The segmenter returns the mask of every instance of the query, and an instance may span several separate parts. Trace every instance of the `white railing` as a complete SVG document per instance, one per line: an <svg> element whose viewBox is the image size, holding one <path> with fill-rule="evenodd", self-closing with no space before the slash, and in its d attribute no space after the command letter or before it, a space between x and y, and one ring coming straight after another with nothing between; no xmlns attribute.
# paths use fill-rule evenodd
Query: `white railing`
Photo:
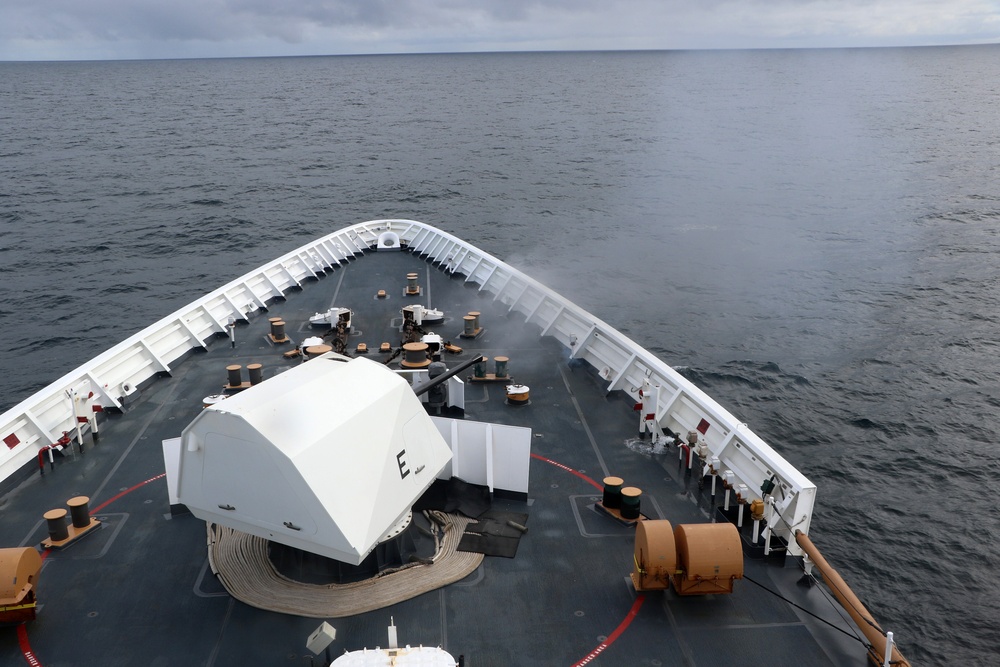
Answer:
<svg viewBox="0 0 1000 667"><path fill-rule="evenodd" d="M662 429L683 433L701 426L711 456L719 458L719 472L732 471L735 485L742 484L757 498L763 482L773 479L775 507L783 519L773 530L787 541L791 553L800 553L789 528L808 534L817 487L718 403L655 356L598 318L493 256L449 234L425 224L408 220L375 220L346 227L291 252L197 300L138 333L66 375L1 415L0 430L0 482L37 456L39 450L58 441L65 431L72 439L76 432L77 415L90 416L96 404L106 409L118 407L136 387L159 373L170 374L170 365L192 349L202 347L217 334L225 334L230 320L243 319L302 282L376 245L380 233L391 230L412 251L440 264L447 273L463 275L513 312L518 312L566 347L571 358L588 361L608 383L607 391L622 390L639 402L639 391L645 380L660 386L661 399L655 416Z"/></svg>
<svg viewBox="0 0 1000 667"><path fill-rule="evenodd" d="M391 221L392 229L414 251L440 264L449 273L462 275L508 307L508 311L522 313L528 322L540 327L542 335L552 336L567 348L570 357L588 361L608 383L607 391L621 390L641 402L639 392L645 381L659 386L661 399L656 410L656 419L662 429L683 434L691 430L701 430L709 451L708 458L719 458L718 473L732 472L733 486L746 485L749 496L744 501L763 496L761 489L765 481L773 481L775 509L783 519L774 525L774 533L785 539L792 554L801 553L790 530L797 529L808 534L816 495L816 486L727 410L661 360L603 321L502 261L451 235L420 223L409 221Z"/></svg>
<svg viewBox="0 0 1000 667"><path fill-rule="evenodd" d="M77 429L78 417L92 417L95 409L119 409L137 387L158 374L170 374L172 364L191 350L202 347L217 334L225 334L230 321L245 319L290 289L300 287L302 282L356 255L372 245L384 223L364 223L340 230L291 252L239 278L180 309L70 372L0 415L0 482L37 457L41 449L57 443L64 435L74 442L90 429L89 421Z"/></svg>

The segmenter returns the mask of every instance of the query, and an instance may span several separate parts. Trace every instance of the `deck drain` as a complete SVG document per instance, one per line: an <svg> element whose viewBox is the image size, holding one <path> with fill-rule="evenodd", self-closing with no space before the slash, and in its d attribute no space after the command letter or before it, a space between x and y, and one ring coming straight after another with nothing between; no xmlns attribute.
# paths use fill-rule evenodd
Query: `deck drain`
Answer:
<svg viewBox="0 0 1000 667"><path fill-rule="evenodd" d="M93 618L98 616L98 612L94 611L90 611L92 612L88 612L87 616L90 618Z"/></svg>
<svg viewBox="0 0 1000 667"><path fill-rule="evenodd" d="M578 617L581 617L585 615L583 611L581 610L579 610L574 612L574 615Z"/></svg>

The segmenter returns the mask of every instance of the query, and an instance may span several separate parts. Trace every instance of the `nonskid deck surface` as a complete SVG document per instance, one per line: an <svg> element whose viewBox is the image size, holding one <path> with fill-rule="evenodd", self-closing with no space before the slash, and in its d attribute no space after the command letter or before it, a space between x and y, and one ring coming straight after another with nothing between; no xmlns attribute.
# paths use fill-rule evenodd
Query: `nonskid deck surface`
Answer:
<svg viewBox="0 0 1000 667"><path fill-rule="evenodd" d="M323 332L308 325L309 315L342 305L355 310L350 350L363 341L375 361L387 358L377 351L382 342L399 345L400 307L416 303L444 310L447 320L429 328L463 348L462 354L444 358L450 366L477 354L509 356L509 376L531 388L529 406L507 406L503 384L467 384L465 418L532 427L534 436L528 501L495 500L493 508L528 514L528 529L513 559L488 557L474 574L460 582L379 611L330 621L338 630L331 654L386 644L386 626L393 617L403 644L440 645L471 667L528 665L607 665L866 664L862 647L749 581L737 581L734 595L682 598L671 592L636 594L631 584L633 532L594 510L603 477L614 475L643 490L642 513L678 524L709 521L712 502L680 468L674 455L653 455L636 442L636 418L625 396L605 394L605 383L584 363L570 361L564 349L475 287L408 253L380 253L358 259L291 294L237 329L235 348L223 338L176 366L173 376L151 382L131 401L124 414L103 421L99 443L60 462L42 478L37 473L1 499L3 546L37 545L46 535L42 513L84 494L103 527L65 550L48 552L40 580L38 618L25 627L30 650L40 665L309 665L306 639L320 621L259 610L232 599L207 568L205 524L188 514L170 516L160 441L177 436L202 408L202 398L221 392L229 364L263 363L265 379L301 361L282 357L294 344L275 345L267 339L268 317L282 316L293 342ZM832 621L837 618L820 589L795 586L801 572L791 560L783 567L747 560L746 575ZM24 660L24 646L15 628L0 629L0 663L14 665ZM461 339L464 314L479 310L484 333L476 339ZM406 273L418 271L421 296L405 297Z"/></svg>

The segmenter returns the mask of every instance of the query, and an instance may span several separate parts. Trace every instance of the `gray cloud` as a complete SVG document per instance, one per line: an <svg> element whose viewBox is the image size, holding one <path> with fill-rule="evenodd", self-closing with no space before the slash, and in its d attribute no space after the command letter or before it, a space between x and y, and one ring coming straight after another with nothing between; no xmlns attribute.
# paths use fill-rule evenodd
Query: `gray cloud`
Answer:
<svg viewBox="0 0 1000 667"><path fill-rule="evenodd" d="M881 45L984 41L995 41L1000 32L1000 11L990 0L760 0L619 0L613 3L594 0L176 0L169 2L143 0L7 0L0 7L0 59L27 59L53 57L136 57L303 54L547 49L686 48Z"/></svg>

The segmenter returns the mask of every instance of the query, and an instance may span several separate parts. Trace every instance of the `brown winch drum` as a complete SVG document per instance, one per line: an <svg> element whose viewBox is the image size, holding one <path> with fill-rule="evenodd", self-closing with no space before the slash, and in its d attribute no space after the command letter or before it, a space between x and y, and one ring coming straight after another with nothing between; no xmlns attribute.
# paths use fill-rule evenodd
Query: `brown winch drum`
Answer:
<svg viewBox="0 0 1000 667"><path fill-rule="evenodd" d="M242 384L241 373L242 365L230 365L226 367L227 373L228 385L232 387L237 387Z"/></svg>
<svg viewBox="0 0 1000 667"><path fill-rule="evenodd" d="M464 334L467 336L474 336L476 329L476 317L471 315L467 315L463 317L464 325Z"/></svg>
<svg viewBox="0 0 1000 667"><path fill-rule="evenodd" d="M409 368L421 368L430 365L431 361L427 355L428 344L420 342L404 343L404 359L400 362L401 366Z"/></svg>
<svg viewBox="0 0 1000 667"><path fill-rule="evenodd" d="M621 503L620 514L623 519L638 519L640 516L640 505L641 489L634 487L626 487L621 490Z"/></svg>
<svg viewBox="0 0 1000 667"><path fill-rule="evenodd" d="M480 327L480 323L479 320L481 313L477 311L469 311L467 315L473 318L473 332L478 331Z"/></svg>
<svg viewBox="0 0 1000 667"><path fill-rule="evenodd" d="M271 336L276 340L283 340L285 337L285 322L281 319L275 320L277 321L271 320Z"/></svg>
<svg viewBox="0 0 1000 667"><path fill-rule="evenodd" d="M678 569L682 572L674 575L674 588L679 595L686 595L731 593L733 589L733 580L743 578L743 556L740 536L736 527L728 522L711 524L686 524L675 527L674 537L677 548Z"/></svg>
<svg viewBox="0 0 1000 667"><path fill-rule="evenodd" d="M70 510L72 525L76 528L85 528L89 526L91 522L89 511L89 497L85 496L78 496L72 498L67 501Z"/></svg>
<svg viewBox="0 0 1000 667"><path fill-rule="evenodd" d="M418 277L418 273L407 273L407 285L406 292L409 294L413 294L418 292L419 288L417 284Z"/></svg>
<svg viewBox="0 0 1000 667"><path fill-rule="evenodd" d="M480 360L474 364L474 377L479 378L486 378L486 364L490 358L483 356Z"/></svg>
<svg viewBox="0 0 1000 667"><path fill-rule="evenodd" d="M263 380L262 373L262 364L257 363L247 365L250 384L253 385L259 384Z"/></svg>
<svg viewBox="0 0 1000 667"><path fill-rule="evenodd" d="M56 542L67 540L69 536L66 518L67 513L66 509L59 508L46 511L43 516L47 522L47 527L50 540Z"/></svg>
<svg viewBox="0 0 1000 667"><path fill-rule="evenodd" d="M38 586L38 579L43 563L40 555L34 547L20 547L18 548L0 548L0 624L10 624L21 623L36 619L36 593Z"/></svg>
<svg viewBox="0 0 1000 667"><path fill-rule="evenodd" d="M618 509L621 505L621 491L623 483L623 479L619 477L610 476L603 479L603 496L602 503L605 508L614 509Z"/></svg>
<svg viewBox="0 0 1000 667"><path fill-rule="evenodd" d="M636 591L667 589L677 569L677 552L675 544L674 530L669 520L650 520L637 523L636 529L634 555L634 567L631 577Z"/></svg>
<svg viewBox="0 0 1000 667"><path fill-rule="evenodd" d="M495 378L507 378L507 366L509 358L505 356L497 356L495 359Z"/></svg>

